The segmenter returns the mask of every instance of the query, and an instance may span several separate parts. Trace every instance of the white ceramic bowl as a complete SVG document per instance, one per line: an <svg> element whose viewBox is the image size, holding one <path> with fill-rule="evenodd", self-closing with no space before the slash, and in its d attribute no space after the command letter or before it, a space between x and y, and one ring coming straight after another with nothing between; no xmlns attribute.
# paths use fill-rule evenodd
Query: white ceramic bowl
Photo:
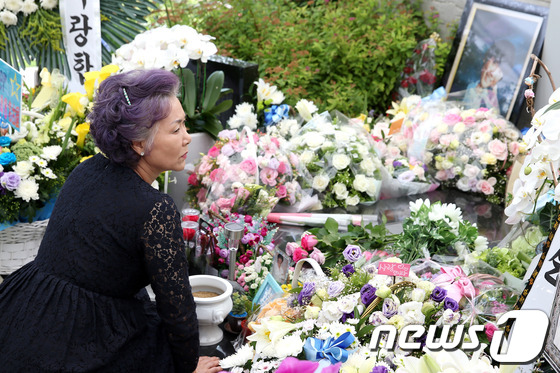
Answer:
<svg viewBox="0 0 560 373"><path fill-rule="evenodd" d="M223 338L223 332L219 326L231 310L233 306L231 297L233 289L232 285L226 280L217 276L205 275L192 275L189 279L193 293L200 291L208 291L220 294L214 297L205 298L193 296L196 304L196 310L199 326L200 346L209 346L219 343Z"/></svg>

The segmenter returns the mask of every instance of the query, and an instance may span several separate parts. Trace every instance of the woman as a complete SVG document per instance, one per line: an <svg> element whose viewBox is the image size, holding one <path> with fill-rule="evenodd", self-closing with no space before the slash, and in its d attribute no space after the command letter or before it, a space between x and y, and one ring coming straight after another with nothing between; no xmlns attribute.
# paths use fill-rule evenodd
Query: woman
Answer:
<svg viewBox="0 0 560 373"><path fill-rule="evenodd" d="M151 185L158 175L167 170L183 170L191 138L185 127L185 115L177 96L179 81L173 73L161 70L145 70L113 75L101 83L91 115L91 133L101 153L84 162L73 171L61 190L35 260L9 276L0 286L0 313L3 319L0 328L0 372L34 371L162 372L219 372L218 358L204 357L198 361L198 330L195 305L190 288L179 214L171 197L156 190ZM150 283L156 297L156 307L148 298L145 288Z"/></svg>

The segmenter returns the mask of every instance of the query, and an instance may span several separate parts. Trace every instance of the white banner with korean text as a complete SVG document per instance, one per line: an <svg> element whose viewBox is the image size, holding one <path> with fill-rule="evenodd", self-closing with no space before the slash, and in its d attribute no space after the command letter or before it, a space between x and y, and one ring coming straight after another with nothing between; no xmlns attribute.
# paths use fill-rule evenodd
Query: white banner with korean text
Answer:
<svg viewBox="0 0 560 373"><path fill-rule="evenodd" d="M71 76L68 88L70 92L80 92L85 93L83 86L84 79L83 74L86 72L100 70L102 66L101 41L100 0L60 0L59 7L63 37L68 62L71 72Z"/></svg>

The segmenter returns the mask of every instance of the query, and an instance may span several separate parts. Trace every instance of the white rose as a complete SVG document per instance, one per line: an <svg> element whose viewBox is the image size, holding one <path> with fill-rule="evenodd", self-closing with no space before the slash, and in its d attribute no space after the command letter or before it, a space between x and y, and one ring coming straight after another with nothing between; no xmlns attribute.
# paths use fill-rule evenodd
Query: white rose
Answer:
<svg viewBox="0 0 560 373"><path fill-rule="evenodd" d="M342 170L346 168L347 168L350 163L350 158L345 154L334 154L332 159L333 165L337 170Z"/></svg>
<svg viewBox="0 0 560 373"><path fill-rule="evenodd" d="M370 158L365 158L360 164L360 168L364 171L366 175L371 176L375 170L375 165L374 161Z"/></svg>
<svg viewBox="0 0 560 373"><path fill-rule="evenodd" d="M302 118L306 121L310 121L312 118L313 113L314 113L318 110L314 103L305 99L302 99L296 103L295 107L298 112Z"/></svg>
<svg viewBox="0 0 560 373"><path fill-rule="evenodd" d="M331 141L326 141L322 144L321 149L325 150L331 148L335 147L334 146L333 142Z"/></svg>
<svg viewBox="0 0 560 373"><path fill-rule="evenodd" d="M314 158L315 157L315 153L311 151L305 151L301 154L300 158L300 162L305 165L309 164Z"/></svg>
<svg viewBox="0 0 560 373"><path fill-rule="evenodd" d="M423 302L426 298L426 292L425 290L420 288L415 288L417 289L412 290L410 294L410 297L412 301L419 302Z"/></svg>
<svg viewBox="0 0 560 373"><path fill-rule="evenodd" d="M28 203L31 199L36 200L40 199L38 193L39 188L38 184L32 179L23 179L20 183L16 190L14 192L15 196L24 200Z"/></svg>
<svg viewBox="0 0 560 373"><path fill-rule="evenodd" d="M348 197L346 200L346 204L349 206L353 206L357 205L360 201L360 200L359 196L355 195L354 196Z"/></svg>
<svg viewBox="0 0 560 373"><path fill-rule="evenodd" d="M350 139L350 134L347 133L342 131L336 131L335 134L335 140L339 143L348 143Z"/></svg>
<svg viewBox="0 0 560 373"><path fill-rule="evenodd" d="M368 183L366 193L371 197L377 196L378 188L377 186L378 182L375 178L367 178Z"/></svg>
<svg viewBox="0 0 560 373"><path fill-rule="evenodd" d="M365 192L368 188L369 182L366 176L362 174L357 174L353 182L353 188L360 192Z"/></svg>
<svg viewBox="0 0 560 373"><path fill-rule="evenodd" d="M304 315L305 319L317 319L319 315L319 311L322 309L320 307L308 306L305 311Z"/></svg>
<svg viewBox="0 0 560 373"><path fill-rule="evenodd" d="M464 132L466 128L464 123L462 122L460 122L454 125L453 131L458 134L460 134Z"/></svg>
<svg viewBox="0 0 560 373"><path fill-rule="evenodd" d="M337 199L345 200L348 196L348 192L346 186L342 183L337 182L333 187L333 191Z"/></svg>
<svg viewBox="0 0 560 373"><path fill-rule="evenodd" d="M449 169L453 167L453 163L450 161L446 159L444 160L443 160L441 164L443 169Z"/></svg>
<svg viewBox="0 0 560 373"><path fill-rule="evenodd" d="M467 164L463 172L464 175L469 178L473 178L477 177L481 170L476 166L469 164Z"/></svg>
<svg viewBox="0 0 560 373"><path fill-rule="evenodd" d="M321 174L319 175L318 175L313 178L312 187L316 190L320 192L324 191L327 187L330 181L330 178L325 174Z"/></svg>
<svg viewBox="0 0 560 373"><path fill-rule="evenodd" d="M34 169L34 166L32 162L28 161L20 161L13 167L13 171L17 174L23 179L29 177Z"/></svg>
<svg viewBox="0 0 560 373"><path fill-rule="evenodd" d="M305 135L305 140L308 146L312 149L316 149L320 147L325 140L324 136L316 132L310 132Z"/></svg>

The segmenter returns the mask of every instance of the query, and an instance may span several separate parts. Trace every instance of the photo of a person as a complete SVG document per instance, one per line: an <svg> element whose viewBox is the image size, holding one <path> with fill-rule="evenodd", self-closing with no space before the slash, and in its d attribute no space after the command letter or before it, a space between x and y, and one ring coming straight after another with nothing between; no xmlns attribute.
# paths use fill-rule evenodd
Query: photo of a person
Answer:
<svg viewBox="0 0 560 373"><path fill-rule="evenodd" d="M289 261L285 254L279 251L277 251L275 256L274 256L272 269L271 273L275 280L280 284L284 284L287 280Z"/></svg>
<svg viewBox="0 0 560 373"><path fill-rule="evenodd" d="M468 84L463 102L466 108L479 108L479 107L500 109L498 94L498 83L504 78L504 73L501 66L502 62L506 62L511 61L515 53L515 49L512 43L507 40L499 40L490 46L484 55L483 64L480 73L480 80Z"/></svg>

